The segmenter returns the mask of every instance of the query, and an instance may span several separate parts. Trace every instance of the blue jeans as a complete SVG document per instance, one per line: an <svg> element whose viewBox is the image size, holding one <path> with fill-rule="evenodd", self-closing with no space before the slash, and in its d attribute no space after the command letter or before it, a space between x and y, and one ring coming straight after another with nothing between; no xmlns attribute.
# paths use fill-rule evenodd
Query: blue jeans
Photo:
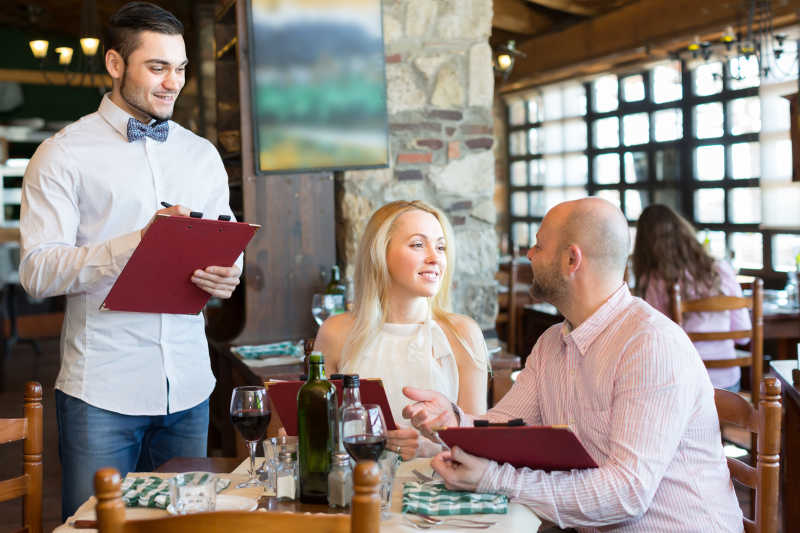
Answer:
<svg viewBox="0 0 800 533"><path fill-rule="evenodd" d="M62 520L67 520L94 492L93 482L95 471L108 466L118 469L123 477L130 471L151 471L173 457L206 457L209 416L208 400L190 409L165 415L147 416L135 416L119 414L92 406L81 400L55 390L59 444L59 455L62 468Z"/></svg>

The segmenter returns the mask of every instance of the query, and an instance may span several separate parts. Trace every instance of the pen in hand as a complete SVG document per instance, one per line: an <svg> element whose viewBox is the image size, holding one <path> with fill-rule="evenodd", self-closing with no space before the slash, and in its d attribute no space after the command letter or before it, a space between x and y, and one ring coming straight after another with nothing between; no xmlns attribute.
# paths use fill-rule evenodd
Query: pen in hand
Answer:
<svg viewBox="0 0 800 533"><path fill-rule="evenodd" d="M163 201L160 202L160 203L163 207L168 208L173 207L173 205L167 202Z"/></svg>

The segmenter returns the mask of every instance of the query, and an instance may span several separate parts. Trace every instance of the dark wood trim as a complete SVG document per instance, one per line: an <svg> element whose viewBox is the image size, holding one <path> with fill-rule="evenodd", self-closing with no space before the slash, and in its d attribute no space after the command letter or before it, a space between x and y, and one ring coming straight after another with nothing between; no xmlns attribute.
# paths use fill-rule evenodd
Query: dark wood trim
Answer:
<svg viewBox="0 0 800 533"><path fill-rule="evenodd" d="M561 80L583 74L600 72L638 60L666 57L666 50L673 50L684 46L697 34L706 37L710 34L719 34L726 24L736 24L743 16L741 3L735 2L721 2L717 0L651 0L636 2L570 27L562 31L532 38L518 48L529 56L523 61L517 62L508 82L499 89L504 93L531 87L537 84ZM791 0L779 5L773 5L773 25L777 27L791 24L798 20L799 0Z"/></svg>

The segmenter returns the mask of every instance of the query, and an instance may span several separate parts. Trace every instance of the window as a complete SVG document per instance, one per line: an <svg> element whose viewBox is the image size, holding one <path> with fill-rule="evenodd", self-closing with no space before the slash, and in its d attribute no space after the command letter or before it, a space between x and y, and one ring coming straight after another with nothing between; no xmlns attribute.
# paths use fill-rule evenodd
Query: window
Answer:
<svg viewBox="0 0 800 533"><path fill-rule="evenodd" d="M511 158L510 171L510 238L516 245L529 246L538 228L538 224L549 209L562 201L586 196L589 167L586 153L589 135L585 118L587 110L587 101L584 84L574 82L549 86L509 103L509 154ZM618 99L614 91L608 98ZM618 141L618 129L613 136Z"/></svg>
<svg viewBox="0 0 800 533"><path fill-rule="evenodd" d="M508 101L509 133L510 236L513 246L530 246L545 212L558 202L587 195L596 195L619 205L633 228L642 210L654 202L668 205L687 217L698 229L698 238L707 242L713 256L729 258L741 272L776 278L793 267L800 250L800 232L761 230L761 176L787 176L791 174L790 143L779 136L790 127L787 109L759 97L760 77L754 60L737 56L729 60L700 64L690 70L684 62L668 61L620 75L612 74L543 87ZM776 139L762 146L759 137L762 131ZM796 57L792 42L785 56ZM793 72L787 62L785 72Z"/></svg>

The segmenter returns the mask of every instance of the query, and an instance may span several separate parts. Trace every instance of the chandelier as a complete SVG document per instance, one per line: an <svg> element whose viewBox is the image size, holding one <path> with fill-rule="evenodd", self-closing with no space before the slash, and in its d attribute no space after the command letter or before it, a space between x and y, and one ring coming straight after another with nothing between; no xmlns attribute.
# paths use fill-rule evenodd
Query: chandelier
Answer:
<svg viewBox="0 0 800 533"><path fill-rule="evenodd" d="M47 39L40 38L31 40L29 44L32 54L39 62L40 69L44 79L49 84L57 83L52 79L53 67L60 68L62 84L79 86L84 84L87 77L89 85L95 85L95 76L99 77L101 84L105 84L105 78L103 72L99 70L98 54L100 43L95 0L83 0L81 7L80 38L80 53L75 60L75 52L73 48L68 46L59 46L54 49L56 57L51 58L48 54L50 43Z"/></svg>
<svg viewBox="0 0 800 533"><path fill-rule="evenodd" d="M760 78L778 77L786 78L797 73L796 59L791 62L781 60L784 55L791 53L796 55L796 48L787 46L788 34L775 32L771 0L743 0L740 19L736 23L737 32L732 24L725 27L720 38L714 41L702 40L696 35L686 49L678 54L683 59L688 59L693 63L731 60L728 77L733 80L743 80L746 76L746 64L755 60Z"/></svg>

